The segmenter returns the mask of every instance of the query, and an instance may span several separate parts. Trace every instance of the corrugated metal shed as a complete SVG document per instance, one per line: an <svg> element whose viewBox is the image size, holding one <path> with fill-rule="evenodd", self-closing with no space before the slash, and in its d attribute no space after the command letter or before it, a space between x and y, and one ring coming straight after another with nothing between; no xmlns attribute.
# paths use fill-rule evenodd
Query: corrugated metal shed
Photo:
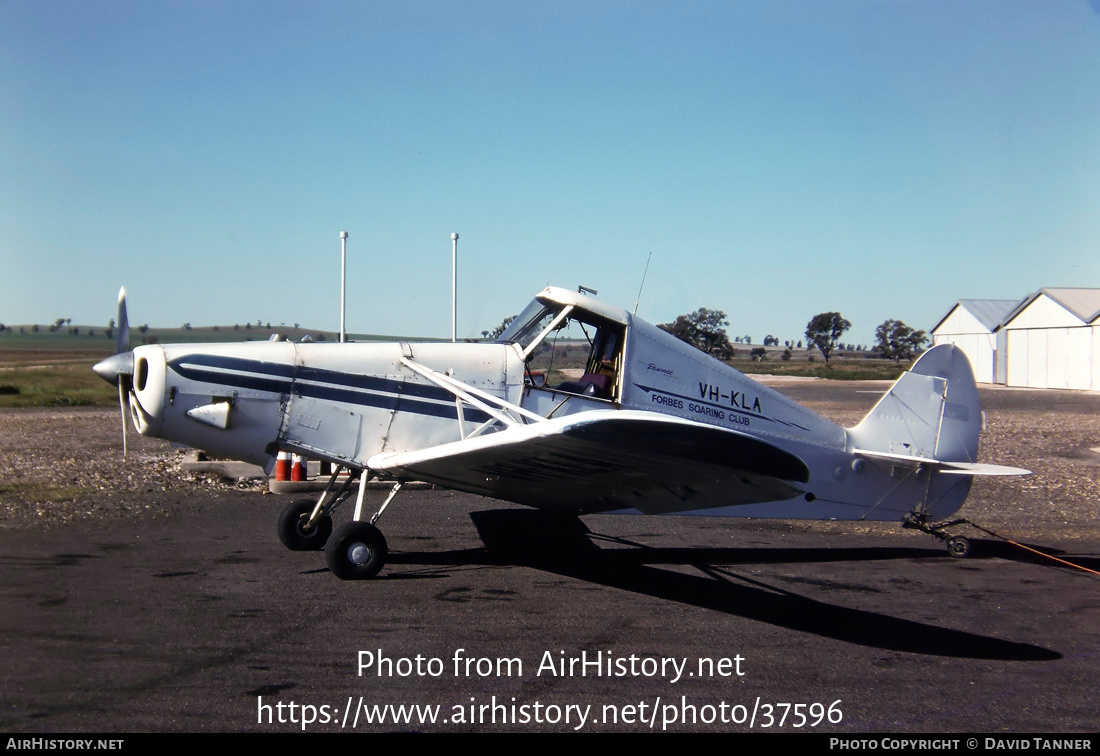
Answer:
<svg viewBox="0 0 1100 756"><path fill-rule="evenodd" d="M1010 386L1088 390L1100 390L1100 288L1043 288L1023 301L1005 321L1002 327L1005 359L1004 382Z"/></svg>
<svg viewBox="0 0 1100 756"><path fill-rule="evenodd" d="M932 330L933 333L939 331L946 321L960 308L974 317L983 328L985 332L993 333L1018 306L1028 300L1012 299L963 299L958 301Z"/></svg>
<svg viewBox="0 0 1100 756"><path fill-rule="evenodd" d="M997 378L997 333L1003 322L1024 300L965 299L958 301L932 330L933 344L951 343L962 349L969 359L974 370L976 381L980 383L994 383Z"/></svg>

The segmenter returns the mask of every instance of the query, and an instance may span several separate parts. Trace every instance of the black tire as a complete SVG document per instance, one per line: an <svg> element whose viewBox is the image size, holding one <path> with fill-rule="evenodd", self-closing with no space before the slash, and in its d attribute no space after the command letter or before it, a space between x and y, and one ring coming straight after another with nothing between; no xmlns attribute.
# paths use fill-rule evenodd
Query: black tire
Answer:
<svg viewBox="0 0 1100 756"><path fill-rule="evenodd" d="M303 526L317 503L309 499L294 501L282 511L278 523L278 533L280 540L287 549L295 551L315 551L323 549L333 530L332 518L326 515L318 520L312 529L306 530Z"/></svg>
<svg viewBox="0 0 1100 756"><path fill-rule="evenodd" d="M953 557L958 558L965 558L971 553L971 541L965 537L960 536L956 536L949 539L947 545L949 554Z"/></svg>
<svg viewBox="0 0 1100 756"><path fill-rule="evenodd" d="M383 568L388 555L388 547L385 539L380 530L367 522L348 522L337 529L325 549L326 562L332 573L343 580L359 580L372 578Z"/></svg>

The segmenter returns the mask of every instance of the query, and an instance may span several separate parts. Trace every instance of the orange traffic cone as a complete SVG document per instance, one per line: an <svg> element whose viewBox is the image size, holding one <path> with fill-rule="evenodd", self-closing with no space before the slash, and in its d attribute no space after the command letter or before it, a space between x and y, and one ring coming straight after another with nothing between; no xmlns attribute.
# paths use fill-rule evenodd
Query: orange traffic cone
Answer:
<svg viewBox="0 0 1100 756"><path fill-rule="evenodd" d="M303 481L307 480L306 469L307 462L304 456L295 454L293 456L293 460L291 470L291 481Z"/></svg>
<svg viewBox="0 0 1100 756"><path fill-rule="evenodd" d="M277 455L275 470L275 477L276 481L286 481L290 479L291 475L290 469L291 465L290 454L284 451L280 451Z"/></svg>

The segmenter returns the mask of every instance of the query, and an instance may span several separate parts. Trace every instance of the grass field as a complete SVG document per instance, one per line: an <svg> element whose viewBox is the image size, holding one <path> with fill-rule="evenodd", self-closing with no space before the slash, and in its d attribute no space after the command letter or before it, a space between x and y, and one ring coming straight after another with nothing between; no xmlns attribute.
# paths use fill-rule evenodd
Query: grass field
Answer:
<svg viewBox="0 0 1100 756"><path fill-rule="evenodd" d="M896 380L911 364L903 363L899 365L887 360L860 358L844 360L834 358L830 363L801 361L784 362L777 360L769 360L757 362L736 359L729 364L746 374L763 374L811 377L835 380Z"/></svg>
<svg viewBox="0 0 1100 756"><path fill-rule="evenodd" d="M37 365L19 365L1 364L0 369L0 408L14 407L114 406L119 402L116 388L104 381L91 370L97 359L80 358L68 361ZM11 354L10 350L0 354L1 357Z"/></svg>

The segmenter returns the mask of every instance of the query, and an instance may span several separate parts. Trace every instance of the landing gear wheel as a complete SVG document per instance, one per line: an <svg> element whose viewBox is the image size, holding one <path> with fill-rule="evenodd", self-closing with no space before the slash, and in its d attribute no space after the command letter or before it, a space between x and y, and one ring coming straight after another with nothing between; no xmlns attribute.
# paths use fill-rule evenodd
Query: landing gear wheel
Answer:
<svg viewBox="0 0 1100 756"><path fill-rule="evenodd" d="M295 501L285 508L278 520L278 533L280 540L286 548L296 551L314 551L323 549L332 532L333 527L331 518L327 515L320 517L311 529L303 527L317 503L309 499Z"/></svg>
<svg viewBox="0 0 1100 756"><path fill-rule="evenodd" d="M965 558L970 554L971 548L971 541L965 537L959 536L954 536L947 541L947 545L950 556L957 558Z"/></svg>
<svg viewBox="0 0 1100 756"><path fill-rule="evenodd" d="M384 565L388 554L388 547L382 532L367 522L349 522L339 527L325 548L326 561L332 573L341 579L350 580L368 579L374 577Z"/></svg>

